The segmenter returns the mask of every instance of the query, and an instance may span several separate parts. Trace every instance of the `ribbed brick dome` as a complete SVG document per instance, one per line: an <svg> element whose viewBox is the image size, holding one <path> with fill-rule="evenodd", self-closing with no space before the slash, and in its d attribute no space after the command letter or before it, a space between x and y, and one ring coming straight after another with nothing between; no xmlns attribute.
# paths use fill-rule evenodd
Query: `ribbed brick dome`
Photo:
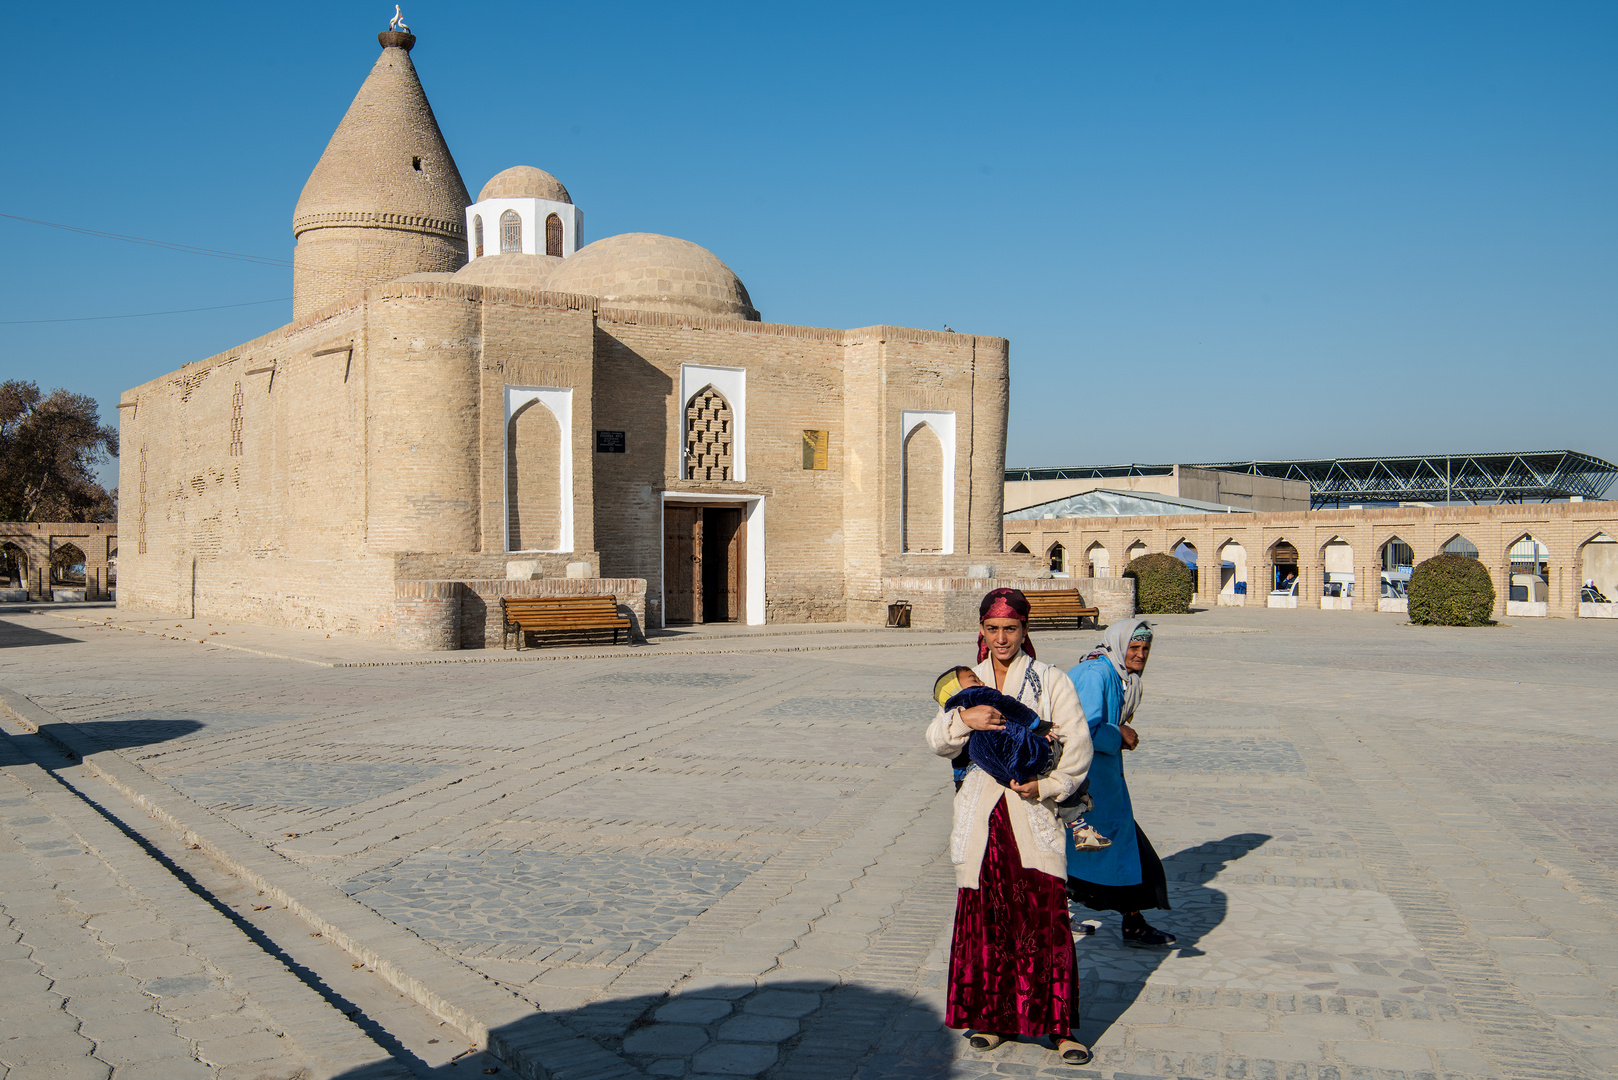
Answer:
<svg viewBox="0 0 1618 1080"><path fill-rule="evenodd" d="M598 296L605 305L756 321L761 318L743 284L730 268L705 248L685 240L649 233L629 233L602 239L577 251L552 272L544 287L550 291Z"/></svg>
<svg viewBox="0 0 1618 1080"><path fill-rule="evenodd" d="M534 198L570 204L571 199L565 187L552 174L532 166L516 166L502 171L489 180L477 197L479 202L495 198Z"/></svg>
<svg viewBox="0 0 1618 1080"><path fill-rule="evenodd" d="M465 263L465 208L471 203L408 53L413 36L387 31L378 38L384 47L307 181L294 211L294 313L297 318L354 290L411 273L453 271Z"/></svg>
<svg viewBox="0 0 1618 1080"><path fill-rule="evenodd" d="M484 256L473 260L454 274L454 281L486 286L527 289L550 289L548 281L556 269L563 265L564 261L561 257L529 254L499 254Z"/></svg>
<svg viewBox="0 0 1618 1080"><path fill-rule="evenodd" d="M294 213L295 236L314 228L377 224L436 231L453 238L464 239L464 209L470 202L462 179L442 135L407 50L388 46L377 59L306 183Z"/></svg>

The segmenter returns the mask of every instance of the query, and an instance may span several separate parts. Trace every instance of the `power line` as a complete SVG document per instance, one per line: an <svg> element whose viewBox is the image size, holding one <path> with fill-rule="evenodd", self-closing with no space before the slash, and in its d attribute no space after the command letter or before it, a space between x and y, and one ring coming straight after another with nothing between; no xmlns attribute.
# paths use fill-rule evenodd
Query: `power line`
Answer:
<svg viewBox="0 0 1618 1080"><path fill-rule="evenodd" d="M0 213L1 217L86 235L157 247L175 251L246 262L259 265L290 267L294 264L287 260L230 252L171 242L95 230L9 214ZM69 320L39 320L44 321L73 321Z"/></svg>
<svg viewBox="0 0 1618 1080"><path fill-rule="evenodd" d="M0 325L13 325L111 320L168 315L235 308L290 301L293 297L285 297L241 303L165 311L89 317L0 321Z"/></svg>

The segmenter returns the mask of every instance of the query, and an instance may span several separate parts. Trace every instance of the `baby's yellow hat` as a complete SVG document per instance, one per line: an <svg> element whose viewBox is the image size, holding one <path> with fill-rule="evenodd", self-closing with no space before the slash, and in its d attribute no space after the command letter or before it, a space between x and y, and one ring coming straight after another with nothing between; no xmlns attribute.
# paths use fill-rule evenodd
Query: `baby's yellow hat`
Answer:
<svg viewBox="0 0 1618 1080"><path fill-rule="evenodd" d="M940 706L944 706L948 700L962 689L959 678L958 669L953 668L939 676L934 685L934 696Z"/></svg>

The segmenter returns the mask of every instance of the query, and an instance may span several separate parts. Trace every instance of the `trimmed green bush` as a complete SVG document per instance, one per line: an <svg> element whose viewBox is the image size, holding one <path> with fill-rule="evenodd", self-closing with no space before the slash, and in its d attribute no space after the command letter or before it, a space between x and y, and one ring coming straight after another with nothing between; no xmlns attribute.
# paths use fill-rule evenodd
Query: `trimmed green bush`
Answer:
<svg viewBox="0 0 1618 1080"><path fill-rule="evenodd" d="M1488 570L1479 560L1458 554L1440 554L1417 565L1412 572L1408 587L1408 612L1412 623L1420 625L1481 626L1491 624L1496 595Z"/></svg>
<svg viewBox="0 0 1618 1080"><path fill-rule="evenodd" d="M1124 570L1122 577L1137 579L1136 609L1139 614L1168 614L1187 613L1194 588L1194 571L1174 555L1158 553L1141 556L1131 561Z"/></svg>

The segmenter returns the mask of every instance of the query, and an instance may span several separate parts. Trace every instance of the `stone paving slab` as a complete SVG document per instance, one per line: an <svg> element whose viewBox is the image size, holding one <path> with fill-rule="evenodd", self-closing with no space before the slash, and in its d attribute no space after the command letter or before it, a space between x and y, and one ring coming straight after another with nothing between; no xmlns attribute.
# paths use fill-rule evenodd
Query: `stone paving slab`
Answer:
<svg viewBox="0 0 1618 1080"><path fill-rule="evenodd" d="M1160 954L1124 949L1109 915L1096 936L1078 938L1085 1029L1098 1060L1083 1071L1056 1065L1048 1049L1016 1044L979 1056L939 1025L954 881L944 852L949 820L948 769L919 745L932 674L969 656L970 636L847 632L683 641L684 650L577 654L560 663L403 663L340 669L30 615L0 623L0 681L84 744L91 760L243 866L274 867L287 901L346 933L346 943L466 1022L476 1014L513 1059L586 1075L826 1077L1033 1075L1387 1080L1606 1076L1618 1071L1618 892L1606 823L1618 814L1610 704L1618 684L1618 638L1608 626L1547 621L1465 632L1411 628L1389 614L1221 610L1162 620L1130 768L1139 819L1165 860L1175 910L1152 917L1179 935L1179 949ZM1043 659L1070 664L1096 634L1036 634ZM266 775L312 776L333 775L332 796L264 783Z"/></svg>
<svg viewBox="0 0 1618 1080"><path fill-rule="evenodd" d="M119 830L66 790L25 752L22 741L38 737L0 732L0 905L0 1011L5 1017L0 1062L10 1076L191 1077L234 1078L359 1076L387 1080L411 1075L390 1062L388 1054L273 961Z"/></svg>

